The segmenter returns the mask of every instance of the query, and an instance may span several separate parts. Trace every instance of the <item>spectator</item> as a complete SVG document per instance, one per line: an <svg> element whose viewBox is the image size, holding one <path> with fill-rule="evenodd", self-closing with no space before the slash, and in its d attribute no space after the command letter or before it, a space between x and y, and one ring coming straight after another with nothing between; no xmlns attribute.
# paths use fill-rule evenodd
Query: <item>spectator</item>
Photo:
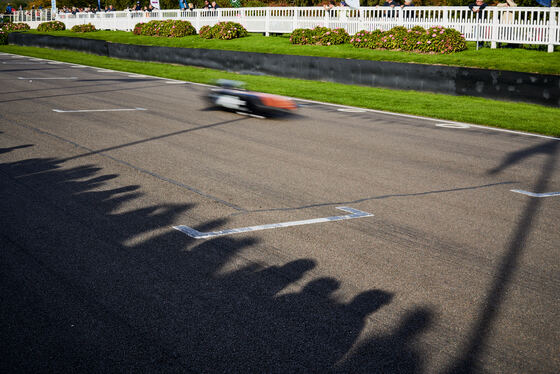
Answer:
<svg viewBox="0 0 560 374"><path fill-rule="evenodd" d="M115 7L114 9L113 5L109 5L108 11L111 12L115 11Z"/></svg>
<svg viewBox="0 0 560 374"><path fill-rule="evenodd" d="M390 7L392 8L400 6L401 5L397 2L393 0L385 0L384 4L382 6L386 7Z"/></svg>
<svg viewBox="0 0 560 374"><path fill-rule="evenodd" d="M469 7L470 10L477 14L478 18L478 19L482 19L483 10L487 7L487 4L483 1L485 0L475 0L477 1L473 4L470 4Z"/></svg>
<svg viewBox="0 0 560 374"><path fill-rule="evenodd" d="M330 0L328 4L324 4L323 6L326 11L329 11L336 7L336 5L334 1L335 0Z"/></svg>
<svg viewBox="0 0 560 374"><path fill-rule="evenodd" d="M147 9L147 11L151 13L154 9L151 3L150 3Z"/></svg>
<svg viewBox="0 0 560 374"><path fill-rule="evenodd" d="M487 4L483 1L485 0L475 0L477 1L473 4L469 4L469 9L476 14L477 22L483 18L483 11L487 6ZM475 39L476 37L476 43L477 49L483 46L485 44L482 42L478 40L482 37L481 33L484 33L484 29L483 29L478 25L477 24L476 34Z"/></svg>
<svg viewBox="0 0 560 374"><path fill-rule="evenodd" d="M211 6L208 0L205 0L204 3L203 9L207 10L211 8Z"/></svg>
<svg viewBox="0 0 560 374"><path fill-rule="evenodd" d="M400 5L397 1L393 0L385 0L385 1L382 6L385 7L389 7L393 9L400 6ZM394 17L396 12L393 10L392 10L388 12L382 12L388 16L386 17Z"/></svg>
<svg viewBox="0 0 560 374"><path fill-rule="evenodd" d="M140 1L137 1L136 3L136 7L133 9L136 11L141 11L142 9L141 4L140 6Z"/></svg>
<svg viewBox="0 0 560 374"><path fill-rule="evenodd" d="M219 7L215 1L212 1L210 8L215 10L219 9Z"/></svg>
<svg viewBox="0 0 560 374"><path fill-rule="evenodd" d="M195 10L195 7L193 3L188 3L188 10L192 12L193 11Z"/></svg>
<svg viewBox="0 0 560 374"><path fill-rule="evenodd" d="M6 14L11 14L13 10L13 9L10 3L8 3L5 11Z"/></svg>
<svg viewBox="0 0 560 374"><path fill-rule="evenodd" d="M401 8L408 7L414 7L414 4L412 0L405 0L405 3L401 5Z"/></svg>
<svg viewBox="0 0 560 374"><path fill-rule="evenodd" d="M179 4L180 10L186 10L187 6L186 5L186 0L180 0Z"/></svg>
<svg viewBox="0 0 560 374"><path fill-rule="evenodd" d="M503 24L504 23L513 23L514 19L514 16L512 12L503 12L502 17ZM506 2L504 3L499 3L498 2L497 7L517 7L517 4L512 0L506 0Z"/></svg>

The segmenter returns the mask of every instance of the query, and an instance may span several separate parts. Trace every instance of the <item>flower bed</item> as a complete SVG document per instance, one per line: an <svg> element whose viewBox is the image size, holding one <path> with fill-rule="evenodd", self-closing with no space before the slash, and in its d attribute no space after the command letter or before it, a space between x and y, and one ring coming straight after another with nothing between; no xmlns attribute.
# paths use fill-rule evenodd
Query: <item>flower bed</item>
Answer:
<svg viewBox="0 0 560 374"><path fill-rule="evenodd" d="M153 36L166 37L182 37L196 34L196 30L189 21L173 20L162 20L164 21L154 20L147 23L137 23L132 33L139 35Z"/></svg>
<svg viewBox="0 0 560 374"><path fill-rule="evenodd" d="M358 48L383 49L409 51L427 53L451 53L466 50L467 46L464 36L454 29L447 29L442 26L435 26L426 30L420 26L416 26L411 29L407 29L401 26L398 26L384 32L377 30L371 32L363 30L355 34L350 41L352 45Z"/></svg>
<svg viewBox="0 0 560 374"><path fill-rule="evenodd" d="M322 45L327 46L347 43L350 39L349 35L343 28L331 29L324 27L316 27L313 29L297 29L293 31L290 37L290 42L293 44L298 44L303 45L307 44L316 45Z"/></svg>
<svg viewBox="0 0 560 374"><path fill-rule="evenodd" d="M30 26L25 23L6 23L8 24L4 24L1 29L6 32L19 31L23 31L30 30Z"/></svg>
<svg viewBox="0 0 560 374"><path fill-rule="evenodd" d="M81 33L98 31L95 27L95 26L90 23L88 24L76 25L71 28L72 33L73 32L77 32Z"/></svg>
<svg viewBox="0 0 560 374"><path fill-rule="evenodd" d="M52 21L48 22L44 22L40 24L37 28L37 30L41 32L54 31L61 31L66 29L65 25L63 22L57 21Z"/></svg>
<svg viewBox="0 0 560 374"><path fill-rule="evenodd" d="M233 22L220 22L211 27L209 26L204 26L200 29L199 34L200 38L211 39L216 39L229 40L244 37L248 35L248 32L241 24Z"/></svg>

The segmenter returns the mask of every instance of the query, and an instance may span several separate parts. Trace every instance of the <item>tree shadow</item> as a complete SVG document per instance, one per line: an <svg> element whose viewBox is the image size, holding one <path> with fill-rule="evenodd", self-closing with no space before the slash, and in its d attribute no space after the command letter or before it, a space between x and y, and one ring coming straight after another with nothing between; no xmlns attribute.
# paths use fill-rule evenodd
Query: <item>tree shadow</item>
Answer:
<svg viewBox="0 0 560 374"><path fill-rule="evenodd" d="M121 185L117 174L104 174L99 166L91 164L69 167L60 159L42 158L0 164L0 218L1 229L0 292L3 302L0 311L1 350L0 369L4 372L268 372L367 372L367 368L419 372L420 358L414 347L414 338L429 326L430 312L422 309L412 310L389 335L374 338L356 348L358 338L371 315L390 302L393 296L389 291L374 289L356 294L350 302L342 302L332 295L341 283L332 277L316 277L307 283L301 280L317 267L316 261L308 258L285 259L280 265L257 264L244 258L243 252L260 243L257 239L223 237L203 242L195 241L171 228L178 218L190 214L193 204L152 204L139 185ZM212 229L226 222L217 220L199 223L198 230Z"/></svg>
<svg viewBox="0 0 560 374"><path fill-rule="evenodd" d="M471 373L479 371L480 358L483 353L483 348L492 330L492 326L498 314L507 292L509 284L518 266L518 263L532 230L532 226L543 200L536 198L529 198L517 225L510 235L507 247L501 262L493 278L493 282L487 293L487 297L478 316L464 350L458 359L447 372L452 373ZM546 159L542 167L537 181L533 188L536 193L546 192L557 160L560 147L560 142L556 140L547 142L518 151L512 152L506 156L498 166L488 171L488 175L495 175L535 155L547 155Z"/></svg>

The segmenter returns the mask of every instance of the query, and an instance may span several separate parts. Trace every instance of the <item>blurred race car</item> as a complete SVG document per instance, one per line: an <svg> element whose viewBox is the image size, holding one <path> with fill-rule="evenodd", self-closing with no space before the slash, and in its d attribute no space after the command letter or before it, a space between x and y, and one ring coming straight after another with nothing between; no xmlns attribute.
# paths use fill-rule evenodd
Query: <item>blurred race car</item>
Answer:
<svg viewBox="0 0 560 374"><path fill-rule="evenodd" d="M215 83L221 87L212 89L208 97L212 104L223 108L240 112L269 117L272 116L284 115L292 112L297 108L297 104L291 99L279 96L251 91L245 90L243 82L228 80L219 80Z"/></svg>

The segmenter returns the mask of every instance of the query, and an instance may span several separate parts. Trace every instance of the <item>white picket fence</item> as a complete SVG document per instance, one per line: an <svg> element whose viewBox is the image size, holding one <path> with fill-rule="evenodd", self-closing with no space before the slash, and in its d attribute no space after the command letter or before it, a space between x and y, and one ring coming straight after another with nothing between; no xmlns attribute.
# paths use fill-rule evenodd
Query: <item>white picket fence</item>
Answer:
<svg viewBox="0 0 560 374"><path fill-rule="evenodd" d="M321 7L287 7L235 8L187 11L177 10L156 10L151 12L131 11L68 14L62 13L51 13L48 9L32 13L24 11L16 12L12 17L14 22L25 22L35 29L39 23L55 19L64 22L67 28L80 24L92 23L98 29L131 31L137 23L153 20L174 19L190 21L197 30L206 25L213 25L222 21L232 21L240 23L250 32L258 32L268 35L278 33L289 33L298 28L311 28L318 26L333 28L344 28L351 34L364 30L387 30L395 26L403 26L409 28L417 25L427 28L433 26L442 26L460 31L467 40L489 42L494 49L499 43L548 45L548 52L554 51L554 45L560 45L559 8L521 7L487 7L479 18L467 7L433 7L392 8L382 7L363 7L359 9L337 8L328 11Z"/></svg>

